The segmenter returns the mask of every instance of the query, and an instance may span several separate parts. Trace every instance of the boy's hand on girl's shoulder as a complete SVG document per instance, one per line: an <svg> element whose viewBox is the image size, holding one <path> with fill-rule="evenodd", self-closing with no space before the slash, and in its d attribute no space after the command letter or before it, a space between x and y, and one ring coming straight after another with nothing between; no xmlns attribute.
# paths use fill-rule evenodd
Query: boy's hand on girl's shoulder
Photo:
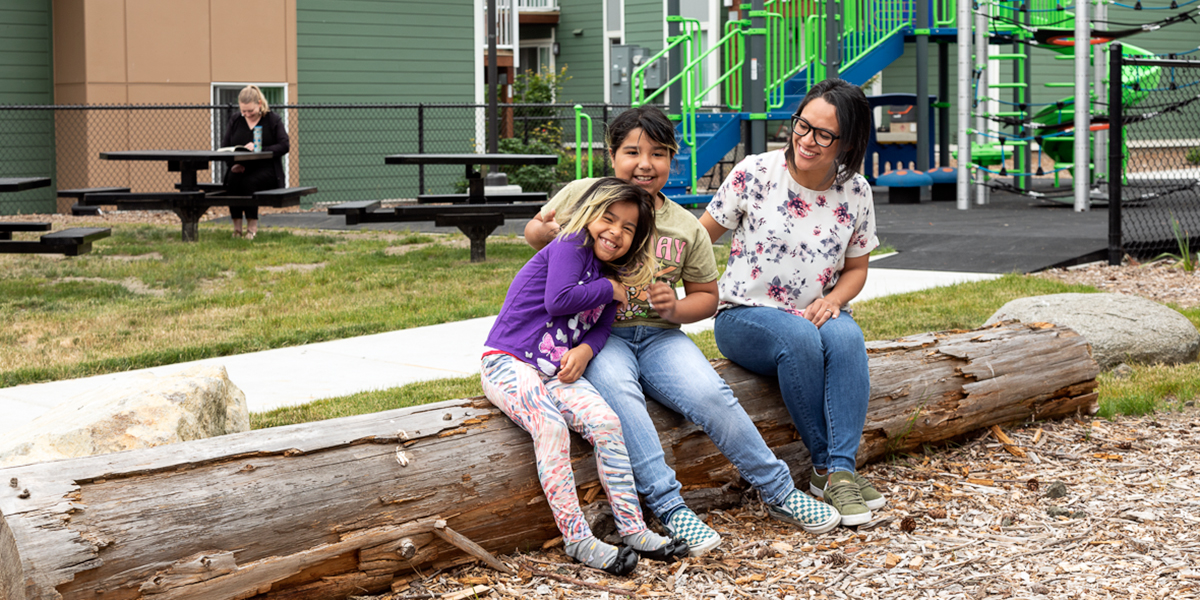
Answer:
<svg viewBox="0 0 1200 600"><path fill-rule="evenodd" d="M543 214L539 213L531 219L538 222L533 225L536 227L536 235L537 239L543 246L549 244L558 234L561 228L555 218L556 211L552 209Z"/></svg>
<svg viewBox="0 0 1200 600"><path fill-rule="evenodd" d="M558 373L558 379L564 383L572 383L578 380L584 372L593 355L592 347L585 343L575 347L568 351L563 357L561 361L561 367Z"/></svg>
<svg viewBox="0 0 1200 600"><path fill-rule="evenodd" d="M678 298L674 288L666 283L660 282L655 282L650 285L648 299L651 307L657 312L659 316L666 320L671 321L677 307Z"/></svg>

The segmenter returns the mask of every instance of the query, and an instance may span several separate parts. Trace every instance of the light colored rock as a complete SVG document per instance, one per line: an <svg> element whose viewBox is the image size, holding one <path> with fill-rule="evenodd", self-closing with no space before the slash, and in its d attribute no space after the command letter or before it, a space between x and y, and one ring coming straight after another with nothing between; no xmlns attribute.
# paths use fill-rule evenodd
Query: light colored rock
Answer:
<svg viewBox="0 0 1200 600"><path fill-rule="evenodd" d="M38 417L18 434L0 444L0 467L26 464L150 447L250 430L245 394L230 381L224 366L199 366L177 373L160 377L148 374L135 380L106 386L62 404Z"/></svg>
<svg viewBox="0 0 1200 600"><path fill-rule="evenodd" d="M1123 362L1147 364L1178 364L1196 361L1200 346L1200 333L1190 321L1178 312L1161 304L1140 297L1106 293L1088 294L1068 293L1021 298L1011 301L999 309L984 325L990 325L1000 321L1015 320L1026 323L1047 322L1071 328L1087 339L1091 345L1094 358L1102 369L1108 369Z"/></svg>

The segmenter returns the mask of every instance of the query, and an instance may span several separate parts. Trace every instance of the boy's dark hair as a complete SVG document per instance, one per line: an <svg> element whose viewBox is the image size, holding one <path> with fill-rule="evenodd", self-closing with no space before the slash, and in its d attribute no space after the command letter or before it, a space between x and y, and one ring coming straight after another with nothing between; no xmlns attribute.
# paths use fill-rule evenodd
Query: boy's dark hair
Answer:
<svg viewBox="0 0 1200 600"><path fill-rule="evenodd" d="M606 143L611 153L615 154L619 147L632 130L640 128L655 142L661 144L671 150L672 154L677 154L679 148L675 135L675 125L661 110L654 106L648 105L629 109L621 113L609 123L606 129Z"/></svg>
<svg viewBox="0 0 1200 600"><path fill-rule="evenodd" d="M834 162L834 183L843 184L861 169L866 152L871 124L870 108L865 95L860 88L841 79L826 79L813 86L806 95L793 115L793 119L800 116L803 110L809 103L817 98L823 99L835 108L839 130L839 150ZM788 145L785 154L789 168L795 168L794 146L791 142L795 132L790 132Z"/></svg>

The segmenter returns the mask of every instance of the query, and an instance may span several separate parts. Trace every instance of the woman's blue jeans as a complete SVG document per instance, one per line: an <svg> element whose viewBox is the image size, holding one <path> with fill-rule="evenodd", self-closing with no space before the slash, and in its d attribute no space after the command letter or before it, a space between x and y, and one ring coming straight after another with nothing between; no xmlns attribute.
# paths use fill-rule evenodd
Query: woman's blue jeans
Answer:
<svg viewBox="0 0 1200 600"><path fill-rule="evenodd" d="M819 328L806 319L775 308L761 307L738 307L720 311L715 322L715 339L719 349L730 360L755 373L777 377L783 400L811 455L813 466L818 469L827 468L832 471L855 471L857 450L861 440L869 396L869 372L863 333L849 313L843 310L838 317L827 321Z"/></svg>
<svg viewBox="0 0 1200 600"><path fill-rule="evenodd" d="M700 426L746 480L759 490L765 503L779 505L795 488L787 465L775 456L729 388L694 343L680 330L641 326L615 328L601 351L588 365L585 375L619 417L638 492L644 495L648 508L661 519L684 504L673 469L667 463L658 434L646 408L646 397L651 398Z"/></svg>

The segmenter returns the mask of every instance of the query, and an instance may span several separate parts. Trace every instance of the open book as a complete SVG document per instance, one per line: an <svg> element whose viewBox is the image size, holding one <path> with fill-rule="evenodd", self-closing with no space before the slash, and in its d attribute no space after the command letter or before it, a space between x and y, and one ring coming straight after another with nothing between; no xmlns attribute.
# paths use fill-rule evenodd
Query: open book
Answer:
<svg viewBox="0 0 1200 600"><path fill-rule="evenodd" d="M222 152L247 152L251 151L243 146L231 146L227 147L222 147L217 149L217 151Z"/></svg>

